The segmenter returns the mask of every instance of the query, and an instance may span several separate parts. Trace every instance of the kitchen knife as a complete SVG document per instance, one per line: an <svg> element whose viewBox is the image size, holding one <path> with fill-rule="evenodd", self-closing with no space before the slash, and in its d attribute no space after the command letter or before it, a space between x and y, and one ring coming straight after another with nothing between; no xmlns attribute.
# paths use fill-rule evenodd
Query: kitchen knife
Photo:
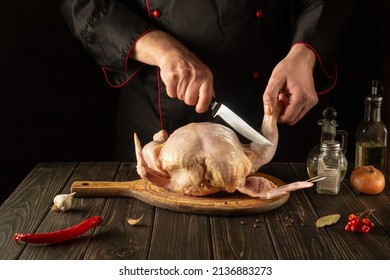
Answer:
<svg viewBox="0 0 390 280"><path fill-rule="evenodd" d="M213 98L211 104L212 116L214 117L219 116L225 121L233 128L242 135L248 139L254 142L264 145L272 146L275 145L265 138L265 137L255 130L242 119L235 113L227 107Z"/></svg>

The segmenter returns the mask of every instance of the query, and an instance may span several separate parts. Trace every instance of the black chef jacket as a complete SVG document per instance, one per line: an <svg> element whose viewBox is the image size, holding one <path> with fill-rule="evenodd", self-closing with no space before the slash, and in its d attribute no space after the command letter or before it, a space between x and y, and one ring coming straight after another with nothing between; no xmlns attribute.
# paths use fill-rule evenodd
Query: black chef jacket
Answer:
<svg viewBox="0 0 390 280"><path fill-rule="evenodd" d="M318 93L329 91L336 83L336 57L352 6L351 1L343 0L322 1L314 0L291 1L285 0L158 0L154 1L140 0L65 0L60 10L74 34L102 68L109 84L113 87L121 87L117 119L117 130L119 134L118 149L118 160L134 160L133 133L138 133L142 144L151 141L153 134L164 128L169 134L177 128L190 122L213 121L210 113L200 114L196 113L194 108L177 99L172 99L167 96L158 68L129 59L129 55L138 39L154 28L162 30L172 35L202 60L213 71L215 95L219 100L243 117L249 124L258 129L261 123L263 113L262 96L273 68L287 53L292 45L298 43L304 44L313 50L318 58L315 73L315 82Z"/></svg>

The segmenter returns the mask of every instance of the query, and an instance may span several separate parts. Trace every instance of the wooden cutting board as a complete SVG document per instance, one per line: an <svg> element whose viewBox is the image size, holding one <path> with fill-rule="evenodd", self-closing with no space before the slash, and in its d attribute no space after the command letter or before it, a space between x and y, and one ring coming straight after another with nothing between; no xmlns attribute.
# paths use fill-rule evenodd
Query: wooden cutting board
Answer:
<svg viewBox="0 0 390 280"><path fill-rule="evenodd" d="M220 215L230 215L253 214L269 211L281 206L288 200L289 194L283 195L277 198L266 200L251 197L238 192L230 193L221 192L203 197L197 197L189 196L173 192L166 189L154 186L142 179L122 182L110 181L74 181L71 187L71 191L76 193L75 197L109 197L113 196L130 197L137 199L153 206L174 211L195 214ZM286 184L279 179L270 175L261 173L257 173L253 176L259 176L266 177L279 187Z"/></svg>

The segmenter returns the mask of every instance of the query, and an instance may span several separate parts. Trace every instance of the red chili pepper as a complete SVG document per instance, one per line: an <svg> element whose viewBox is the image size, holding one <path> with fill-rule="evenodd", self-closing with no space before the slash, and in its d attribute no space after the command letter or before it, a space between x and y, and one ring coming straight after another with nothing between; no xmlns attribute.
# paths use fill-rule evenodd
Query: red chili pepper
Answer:
<svg viewBox="0 0 390 280"><path fill-rule="evenodd" d="M102 219L101 216L94 216L87 219L76 225L63 230L55 231L46 233L38 234L25 234L15 233L13 239L18 243L22 241L30 243L43 244L49 244L61 242L69 240L76 237L93 228L100 225Z"/></svg>

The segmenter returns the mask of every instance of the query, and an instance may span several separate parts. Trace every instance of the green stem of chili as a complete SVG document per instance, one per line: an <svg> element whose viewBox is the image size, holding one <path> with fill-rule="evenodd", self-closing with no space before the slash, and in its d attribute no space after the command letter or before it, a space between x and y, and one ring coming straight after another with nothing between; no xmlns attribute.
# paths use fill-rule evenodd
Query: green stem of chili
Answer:
<svg viewBox="0 0 390 280"><path fill-rule="evenodd" d="M50 244L57 243L69 240L76 237L97 226L100 225L102 219L101 216L94 216L85 220L78 224L63 230L55 231L46 233L36 234L27 234L15 233L13 238L18 244L21 240L28 243L43 244Z"/></svg>

